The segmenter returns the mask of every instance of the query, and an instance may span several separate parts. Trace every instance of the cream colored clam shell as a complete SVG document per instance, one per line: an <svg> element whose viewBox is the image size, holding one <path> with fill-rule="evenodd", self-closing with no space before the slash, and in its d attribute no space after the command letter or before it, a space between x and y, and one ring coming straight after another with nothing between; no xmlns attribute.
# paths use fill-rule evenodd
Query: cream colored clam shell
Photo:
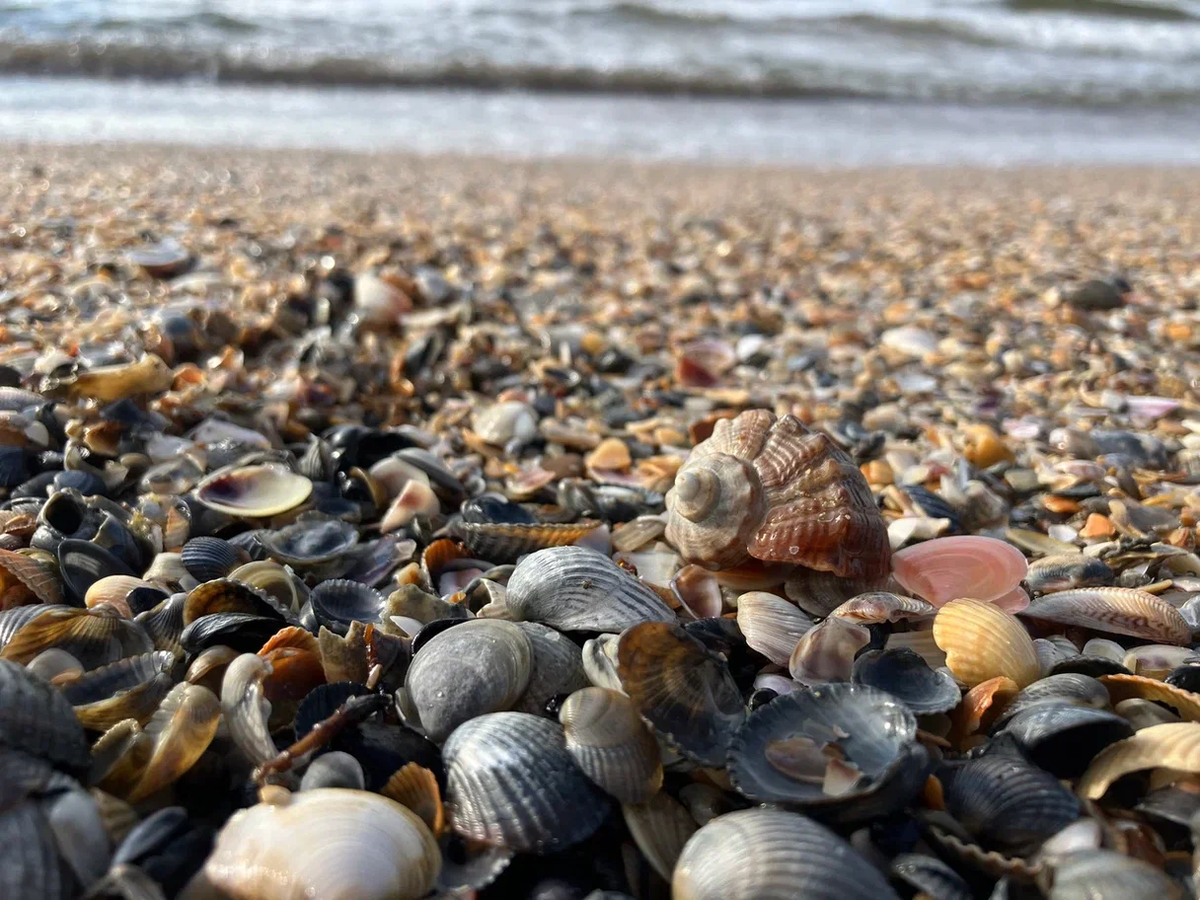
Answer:
<svg viewBox="0 0 1200 900"><path fill-rule="evenodd" d="M955 677L970 687L997 676L1007 676L1022 688L1039 679L1041 671L1036 649L1031 638L1019 621L993 604L973 599L952 600L941 608L934 620L933 629L934 640L947 656L947 665Z"/></svg>
<svg viewBox="0 0 1200 900"><path fill-rule="evenodd" d="M1115 781L1127 774L1147 769L1170 769L1180 773L1200 774L1200 723L1182 722L1150 726L1139 731L1133 736L1110 745L1095 757L1079 781L1077 791L1084 799L1100 799Z"/></svg>
<svg viewBox="0 0 1200 900"><path fill-rule="evenodd" d="M739 595L737 603L737 622L748 645L762 654L777 665L786 665L801 638L813 628L813 622L796 605L774 594L760 591L753 591Z"/></svg>

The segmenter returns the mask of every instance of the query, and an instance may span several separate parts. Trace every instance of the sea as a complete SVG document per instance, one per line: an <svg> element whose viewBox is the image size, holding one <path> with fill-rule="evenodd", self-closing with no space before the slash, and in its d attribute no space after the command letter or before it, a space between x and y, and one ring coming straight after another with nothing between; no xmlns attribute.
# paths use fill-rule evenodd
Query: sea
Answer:
<svg viewBox="0 0 1200 900"><path fill-rule="evenodd" d="M0 140L131 141L536 156L620 157L725 163L846 165L941 164L1200 163L1200 0L0 0Z"/></svg>

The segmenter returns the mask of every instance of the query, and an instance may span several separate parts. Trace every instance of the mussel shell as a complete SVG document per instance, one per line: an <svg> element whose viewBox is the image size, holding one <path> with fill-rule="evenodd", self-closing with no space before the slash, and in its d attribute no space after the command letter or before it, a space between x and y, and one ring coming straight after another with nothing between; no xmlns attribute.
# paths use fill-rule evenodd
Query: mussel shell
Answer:
<svg viewBox="0 0 1200 900"><path fill-rule="evenodd" d="M224 577L237 567L250 561L249 554L241 548L237 547L222 539L209 536L197 536L187 541L181 549L182 563L189 573L199 581L203 582Z"/></svg>
<svg viewBox="0 0 1200 900"><path fill-rule="evenodd" d="M317 521L303 521L263 535L262 541L269 554L278 562L299 567L310 567L329 562L348 553L359 541L359 533L355 527L339 520L329 519Z"/></svg>
<svg viewBox="0 0 1200 900"><path fill-rule="evenodd" d="M1094 756L1108 745L1133 735L1134 729L1126 719L1106 709L1045 702L1024 710L1009 721L1005 730L1016 738L1034 763L1059 778L1075 779L1082 774Z"/></svg>
<svg viewBox="0 0 1200 900"><path fill-rule="evenodd" d="M59 543L57 550L59 566L68 597L79 606L83 606L87 590L99 579L113 575L134 576L134 571L120 558L97 544L82 540L66 539Z"/></svg>
<svg viewBox="0 0 1200 900"><path fill-rule="evenodd" d="M716 818L695 833L683 849L672 878L672 900L793 900L799 896L809 900L899 900L880 872L838 835L804 816L783 810L761 808L734 812Z"/></svg>
<svg viewBox="0 0 1200 900"><path fill-rule="evenodd" d="M452 733L443 748L447 777L447 802L455 831L467 838L520 852L549 852L576 844L590 836L608 815L609 807L602 792L580 770L567 751L561 726L551 720L517 712L500 712L483 715L464 723Z"/></svg>
<svg viewBox="0 0 1200 900"><path fill-rule="evenodd" d="M280 627L280 619L244 613L217 613L199 618L186 627L180 636L181 646L191 655L215 645L225 645L246 653L256 653Z"/></svg>
<svg viewBox="0 0 1200 900"><path fill-rule="evenodd" d="M311 591L309 598L316 621L338 634L346 634L351 623L357 621L366 624L379 623L386 599L377 591L363 583L344 579L330 579L322 582Z"/></svg>
<svg viewBox="0 0 1200 900"><path fill-rule="evenodd" d="M583 519L572 523L545 524L501 523L480 523L458 522L449 527L450 535L460 541L479 557L497 563L515 562L522 556L547 548L574 544L600 525L599 521Z"/></svg>
<svg viewBox="0 0 1200 900"><path fill-rule="evenodd" d="M723 658L709 650L680 625L661 622L644 622L625 631L618 642L618 674L622 688L634 703L641 715L684 757L704 765L720 767L735 733L746 715L740 692Z"/></svg>
<svg viewBox="0 0 1200 900"><path fill-rule="evenodd" d="M944 671L931 669L919 655L908 649L870 650L859 655L854 662L852 679L854 683L868 685L886 691L899 699L916 715L926 715L947 712L957 706L961 699L961 691L953 678Z"/></svg>
<svg viewBox="0 0 1200 900"><path fill-rule="evenodd" d="M303 503L312 492L312 482L303 476L289 471L280 465L267 464L247 466L215 472L197 485L195 495L200 502L212 509L232 516L258 518L265 518L288 511Z"/></svg>
<svg viewBox="0 0 1200 900"><path fill-rule="evenodd" d="M67 771L82 772L89 768L91 760L88 744L83 728L76 718L70 703L59 691L46 682L29 673L18 663L0 660L0 747L24 753L46 760Z"/></svg>

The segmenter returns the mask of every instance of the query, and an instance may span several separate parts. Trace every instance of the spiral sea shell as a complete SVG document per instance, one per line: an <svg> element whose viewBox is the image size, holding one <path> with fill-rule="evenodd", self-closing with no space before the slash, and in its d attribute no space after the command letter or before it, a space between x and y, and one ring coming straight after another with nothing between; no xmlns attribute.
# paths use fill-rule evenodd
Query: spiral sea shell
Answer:
<svg viewBox="0 0 1200 900"><path fill-rule="evenodd" d="M755 559L767 562L794 563L847 578L884 577L889 570L890 554L887 532L865 480L848 456L824 434L809 432L799 420L789 414L778 419L765 410L752 410L716 423L711 437L694 448L667 496L668 520L666 538L687 560L714 568L730 568Z"/></svg>

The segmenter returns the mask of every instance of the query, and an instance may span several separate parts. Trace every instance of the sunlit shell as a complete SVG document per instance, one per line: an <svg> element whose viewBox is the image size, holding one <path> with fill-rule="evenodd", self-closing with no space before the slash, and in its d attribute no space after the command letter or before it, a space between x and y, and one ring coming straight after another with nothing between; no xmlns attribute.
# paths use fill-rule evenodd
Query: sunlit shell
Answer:
<svg viewBox="0 0 1200 900"><path fill-rule="evenodd" d="M976 684L966 693L957 708L951 712L951 726L950 739L956 746L980 732L986 732L1019 692L1018 686L1010 677L998 676Z"/></svg>
<svg viewBox="0 0 1200 900"><path fill-rule="evenodd" d="M848 620L830 616L806 633L798 642L788 662L788 669L793 679L805 684L850 680L855 656L870 643L871 636L868 628Z"/></svg>
<svg viewBox="0 0 1200 900"><path fill-rule="evenodd" d="M1200 723L1200 695L1149 677L1134 675L1102 675L1099 680L1107 689L1111 703L1115 706L1120 702L1134 698L1161 703L1173 709L1186 721Z"/></svg>
<svg viewBox="0 0 1200 900"><path fill-rule="evenodd" d="M1178 610L1162 599L1145 591L1127 588L1104 587L1062 591L1043 596L1030 604L1024 615L1036 619L1091 629L1107 633L1126 635L1165 644L1188 644L1191 640L1192 630Z"/></svg>
<svg viewBox="0 0 1200 900"><path fill-rule="evenodd" d="M1200 722L1183 722L1150 726L1139 731L1131 737L1112 744L1095 757L1080 779L1077 789L1080 796L1089 799L1099 799L1116 780L1129 773L1152 768L1173 770L1180 773L1200 774Z"/></svg>
<svg viewBox="0 0 1200 900"><path fill-rule="evenodd" d="M85 727L97 731L106 730L124 719L132 718L143 724L150 718L173 685L170 671L177 659L176 654L166 651L157 651L127 658L93 670L64 687L63 694L74 708L76 716Z"/></svg>
<svg viewBox="0 0 1200 900"><path fill-rule="evenodd" d="M198 536L186 541L181 550L181 562L191 575L201 582L225 577L234 569L250 561L249 555L245 550L219 538L207 536Z"/></svg>
<svg viewBox="0 0 1200 900"><path fill-rule="evenodd" d="M1110 850L1099 849L1076 851L1055 864L1052 890L1049 896L1055 899L1127 897L1158 898L1165 900L1176 900L1185 896L1178 882L1170 874L1150 862Z"/></svg>
<svg viewBox="0 0 1200 900"><path fill-rule="evenodd" d="M1036 593L1045 593L1076 588L1112 584L1116 573L1100 558L1078 553L1069 553L1047 556L1030 563L1025 578L1026 583L1030 590Z"/></svg>
<svg viewBox="0 0 1200 900"><path fill-rule="evenodd" d="M533 408L526 404L516 401L505 401L491 404L476 413L472 422L475 433L487 443L500 448L511 441L527 442L537 436L537 416Z"/></svg>
<svg viewBox="0 0 1200 900"><path fill-rule="evenodd" d="M884 591L874 591L861 594L848 600L832 611L830 615L862 625L930 618L936 613L936 606L918 598L907 597Z"/></svg>
<svg viewBox="0 0 1200 900"><path fill-rule="evenodd" d="M232 661L226 669L221 685L220 706L231 736L241 751L253 765L259 765L275 757L278 752L269 732L268 723L271 706L265 698L263 682L272 672L269 660L246 652Z"/></svg>
<svg viewBox="0 0 1200 900"><path fill-rule="evenodd" d="M474 553L483 559L498 563L514 562L522 556L545 548L575 544L601 525L599 521L583 519L577 522L548 524L475 523L459 522L451 526L450 534L463 543Z"/></svg>
<svg viewBox="0 0 1200 900"><path fill-rule="evenodd" d="M864 478L848 456L824 434L808 432L798 419L790 415L777 419L766 410L756 410L716 422L712 436L693 449L667 497L668 519L666 538L688 561L714 568L734 567L752 557L763 561L796 563L843 577L877 577L887 574L890 556L886 529Z"/></svg>
<svg viewBox="0 0 1200 900"><path fill-rule="evenodd" d="M352 622L358 621L365 624L380 623L385 600L379 592L362 583L343 579L331 579L322 582L311 591L309 598L317 623L343 635Z"/></svg>
<svg viewBox="0 0 1200 900"><path fill-rule="evenodd" d="M67 396L71 399L88 399L110 402L142 394L153 394L166 390L172 385L173 373L160 357L148 352L137 362L98 367L80 374L67 385Z"/></svg>
<svg viewBox="0 0 1200 900"><path fill-rule="evenodd" d="M246 584L229 579L215 579L199 585L189 592L183 610L183 624L188 625L203 617L221 613L243 613L278 619L281 627L284 621L283 615L266 594Z"/></svg>
<svg viewBox="0 0 1200 900"><path fill-rule="evenodd" d="M88 670L114 662L123 657L148 652L155 649L144 629L135 622L86 610L55 608L43 613L21 628L0 652L0 658L24 664L48 648L55 647L70 653Z"/></svg>
<svg viewBox="0 0 1200 900"><path fill-rule="evenodd" d="M899 632L894 632L887 637L886 649L911 649L923 658L931 668L939 668L946 665L946 653L937 645L932 629Z"/></svg>
<svg viewBox="0 0 1200 900"><path fill-rule="evenodd" d="M196 497L209 508L234 516L264 518L283 513L303 503L312 492L312 481L281 466L268 464L247 466L218 472L202 481L196 488Z"/></svg>
<svg viewBox="0 0 1200 900"><path fill-rule="evenodd" d="M728 813L714 819L694 834L684 847L672 877L672 900L792 900L799 897L899 900L881 872L835 833L800 814L775 809L759 808Z"/></svg>
<svg viewBox="0 0 1200 900"><path fill-rule="evenodd" d="M438 496L429 484L413 480L406 483L391 503L380 521L380 533L387 534L406 527L419 517L427 518L439 514L441 507Z"/></svg>
<svg viewBox="0 0 1200 900"><path fill-rule="evenodd" d="M704 765L717 766L722 764L728 746L745 715L741 695L723 659L709 650L677 624L647 622L630 628L621 635L618 644L618 672L622 688L646 720L682 755Z"/></svg>
<svg viewBox="0 0 1200 900"><path fill-rule="evenodd" d="M641 803L652 797L661 785L663 775L658 743L641 719L636 708L628 697L618 692L595 687L588 687L571 694L563 704L559 714L568 750L582 770L600 787L623 803Z"/></svg>
<svg viewBox="0 0 1200 900"><path fill-rule="evenodd" d="M740 594L737 601L737 621L748 646L762 654L777 665L786 665L799 640L813 627L813 621L793 604L774 594L757 591Z"/></svg>
<svg viewBox="0 0 1200 900"><path fill-rule="evenodd" d="M298 613L306 597L303 587L291 573L278 563L272 560L259 560L240 566L229 573L230 580L242 582L260 590L277 600L282 608Z"/></svg>
<svg viewBox="0 0 1200 900"><path fill-rule="evenodd" d="M27 602L39 602L47 604L59 604L63 602L61 586L52 569L26 554L9 550L0 550L0 574L4 590L0 603L1 610Z"/></svg>
<svg viewBox="0 0 1200 900"><path fill-rule="evenodd" d="M622 815L630 833L642 854L658 874L665 880L669 880L684 846L698 828L688 809L664 791L660 791L642 803L626 803L622 805Z"/></svg>
<svg viewBox="0 0 1200 900"><path fill-rule="evenodd" d="M945 604L934 619L933 632L936 643L947 655L946 663L956 678L971 687L996 676L1006 676L1022 687L1040 678L1040 665L1032 639L1018 620L991 603L973 599L958 599Z"/></svg>
<svg viewBox="0 0 1200 900"><path fill-rule="evenodd" d="M223 677L228 665L241 654L232 648L220 644L206 649L192 659L185 673L185 680L190 683L201 684L219 694Z"/></svg>
<svg viewBox="0 0 1200 900"><path fill-rule="evenodd" d="M150 583L134 576L120 575L112 575L100 579L92 584L85 594L84 600L86 608L93 608L102 604L108 604L120 609L129 610L128 618L132 618L135 613L126 599L131 592L140 588L154 587Z"/></svg>
<svg viewBox="0 0 1200 900"><path fill-rule="evenodd" d="M1171 672L1196 655L1194 649L1184 646L1152 644L1132 648L1122 657L1122 664L1134 674L1165 680Z"/></svg>
<svg viewBox="0 0 1200 900"><path fill-rule="evenodd" d="M899 551L893 556L893 575L904 588L939 607L954 599L969 597L994 603L1012 612L1029 601L1018 586L1026 574L1027 564L1023 554L1013 546L996 539L973 535L939 538Z"/></svg>
<svg viewBox="0 0 1200 900"><path fill-rule="evenodd" d="M289 794L286 790L274 788L263 791L263 802L234 814L218 834L213 851L203 868L208 880L229 896L243 900L301 900L312 896L334 900L418 900L433 889L441 863L441 853L433 835L419 817L391 799L365 791L325 788Z"/></svg>
<svg viewBox="0 0 1200 900"><path fill-rule="evenodd" d="M414 812L425 822L435 837L440 837L445 828L445 814L437 778L432 771L412 761L404 765L392 775L379 792Z"/></svg>

